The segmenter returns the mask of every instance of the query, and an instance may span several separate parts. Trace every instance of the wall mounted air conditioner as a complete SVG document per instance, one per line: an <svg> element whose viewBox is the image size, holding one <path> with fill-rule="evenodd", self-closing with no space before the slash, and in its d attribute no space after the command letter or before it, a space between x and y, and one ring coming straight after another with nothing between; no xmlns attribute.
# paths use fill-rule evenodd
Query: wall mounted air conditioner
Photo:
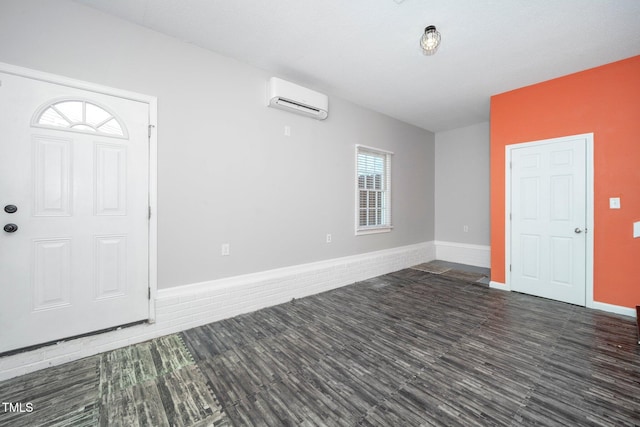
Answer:
<svg viewBox="0 0 640 427"><path fill-rule="evenodd" d="M311 117L320 120L326 119L328 115L328 96L275 77L273 77L269 80L268 89L268 106Z"/></svg>

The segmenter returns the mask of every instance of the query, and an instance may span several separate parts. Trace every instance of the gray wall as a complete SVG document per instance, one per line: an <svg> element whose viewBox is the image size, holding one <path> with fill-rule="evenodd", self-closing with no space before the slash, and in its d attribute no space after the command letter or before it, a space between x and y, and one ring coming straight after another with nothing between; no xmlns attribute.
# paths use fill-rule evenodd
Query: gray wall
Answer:
<svg viewBox="0 0 640 427"><path fill-rule="evenodd" d="M434 134L373 112L331 95L329 119L322 122L265 107L266 83L270 73L64 0L3 0L0 9L0 61L158 97L158 214L159 288L164 288L434 240ZM364 144L393 151L393 214L395 229L389 234L354 236L354 144ZM220 256L221 243L231 244L231 257ZM284 137L284 125L291 126L291 137ZM324 243L327 232L333 235L333 243Z"/></svg>
<svg viewBox="0 0 640 427"><path fill-rule="evenodd" d="M437 241L442 241L490 246L490 226L489 191L490 187L489 164L490 159L489 130L489 122L484 122L475 125L437 133L435 137L436 143L436 187L435 196L436 216L435 237ZM464 225L468 225L468 232L464 231Z"/></svg>

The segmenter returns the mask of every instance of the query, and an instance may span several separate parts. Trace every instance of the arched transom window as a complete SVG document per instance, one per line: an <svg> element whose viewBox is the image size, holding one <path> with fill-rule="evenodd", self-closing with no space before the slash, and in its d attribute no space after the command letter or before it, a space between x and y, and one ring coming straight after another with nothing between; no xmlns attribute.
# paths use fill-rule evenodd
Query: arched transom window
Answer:
<svg viewBox="0 0 640 427"><path fill-rule="evenodd" d="M39 109L32 121L33 126L75 131L79 132L124 138L127 137L126 129L123 123L112 113L105 108L87 100L75 99L65 99L51 102L46 104Z"/></svg>

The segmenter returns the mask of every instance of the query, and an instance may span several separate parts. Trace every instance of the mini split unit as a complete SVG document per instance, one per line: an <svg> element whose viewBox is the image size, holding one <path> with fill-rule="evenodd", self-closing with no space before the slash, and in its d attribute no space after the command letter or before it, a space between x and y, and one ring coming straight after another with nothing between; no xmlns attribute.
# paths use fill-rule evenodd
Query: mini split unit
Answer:
<svg viewBox="0 0 640 427"><path fill-rule="evenodd" d="M303 115L319 120L323 120L327 118L328 114L328 96L275 77L273 77L269 80L268 91L268 106Z"/></svg>

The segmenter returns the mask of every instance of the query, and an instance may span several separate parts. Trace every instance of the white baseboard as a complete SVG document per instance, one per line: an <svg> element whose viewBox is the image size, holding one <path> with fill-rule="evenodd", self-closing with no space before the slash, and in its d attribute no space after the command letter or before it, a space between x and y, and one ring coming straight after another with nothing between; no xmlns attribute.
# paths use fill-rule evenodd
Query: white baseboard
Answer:
<svg viewBox="0 0 640 427"><path fill-rule="evenodd" d="M637 314L635 308L631 308L620 306L594 301L590 302L588 301L586 305L587 308L599 310L614 314L616 314L633 317L635 318ZM496 289L506 291L511 291L510 286L506 284L498 282L492 281L490 283L490 287Z"/></svg>
<svg viewBox="0 0 640 427"><path fill-rule="evenodd" d="M436 255L436 259L446 261L469 265L477 266L486 268L490 268L491 251L489 246L440 241L435 241Z"/></svg>
<svg viewBox="0 0 640 427"><path fill-rule="evenodd" d="M510 287L503 283L498 282L494 281L490 281L490 288L492 288L505 291L509 291L511 290Z"/></svg>
<svg viewBox="0 0 640 427"><path fill-rule="evenodd" d="M635 308L631 308L620 306L595 301L587 305L588 307L593 309L605 311L611 313L618 314L635 318L637 313Z"/></svg>
<svg viewBox="0 0 640 427"><path fill-rule="evenodd" d="M396 271L435 259L436 251L433 241L417 244L268 271L159 290L155 301L156 323L139 325L96 335L62 342L35 350L0 358L0 381L35 371L159 337L281 303L333 289L363 280Z"/></svg>
<svg viewBox="0 0 640 427"><path fill-rule="evenodd" d="M188 285L159 291L157 302L158 317L165 320L178 321L185 329L242 314L289 301L293 298L300 298L344 286L359 281L385 274L435 259L435 252L432 241L424 243L301 265Z"/></svg>

